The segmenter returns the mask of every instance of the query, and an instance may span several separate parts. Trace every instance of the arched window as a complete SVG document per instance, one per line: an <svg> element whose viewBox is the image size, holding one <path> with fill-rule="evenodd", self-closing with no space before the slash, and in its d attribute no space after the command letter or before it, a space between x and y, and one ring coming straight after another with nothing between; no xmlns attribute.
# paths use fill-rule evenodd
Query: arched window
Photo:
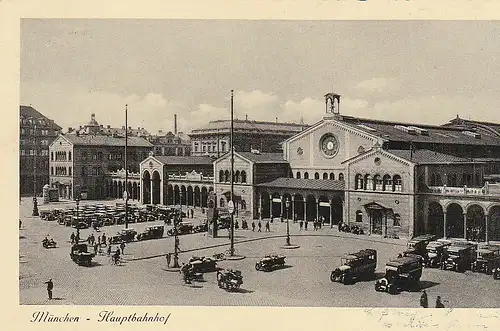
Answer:
<svg viewBox="0 0 500 331"><path fill-rule="evenodd" d="M245 200L241 200L241 210L246 210L246 201Z"/></svg>
<svg viewBox="0 0 500 331"><path fill-rule="evenodd" d="M393 178L393 191L401 192L402 190L402 180L400 175L394 175Z"/></svg>
<svg viewBox="0 0 500 331"><path fill-rule="evenodd" d="M68 169L68 175L71 176L72 174L72 169L71 165Z"/></svg>
<svg viewBox="0 0 500 331"><path fill-rule="evenodd" d="M219 172L219 182L224 182L224 172L225 171L221 170Z"/></svg>
<svg viewBox="0 0 500 331"><path fill-rule="evenodd" d="M72 156L72 152L70 151L69 150L68 157L68 161L71 161Z"/></svg>
<svg viewBox="0 0 500 331"><path fill-rule="evenodd" d="M98 152L97 158L99 159L97 160L102 160L103 156L102 152Z"/></svg>
<svg viewBox="0 0 500 331"><path fill-rule="evenodd" d="M381 191L383 190L383 181L381 176L377 174L377 175L374 176L374 190Z"/></svg>
<svg viewBox="0 0 500 331"><path fill-rule="evenodd" d="M436 174L436 185L438 186L442 186L443 184L442 179L440 174Z"/></svg>
<svg viewBox="0 0 500 331"><path fill-rule="evenodd" d="M331 180L335 180L335 176L333 172L329 174L329 179Z"/></svg>
<svg viewBox="0 0 500 331"><path fill-rule="evenodd" d="M240 181L240 172L238 169L235 174L235 178L234 181L235 183L239 183Z"/></svg>
<svg viewBox="0 0 500 331"><path fill-rule="evenodd" d="M51 173L51 175L54 175L54 167L50 167Z"/></svg>
<svg viewBox="0 0 500 331"><path fill-rule="evenodd" d="M224 207L225 203L224 198L220 198L220 207Z"/></svg>
<svg viewBox="0 0 500 331"><path fill-rule="evenodd" d="M54 161L54 152L52 152L50 153L51 157L51 161Z"/></svg>
<svg viewBox="0 0 500 331"><path fill-rule="evenodd" d="M344 177L343 173L339 173L338 180L343 181L344 181Z"/></svg>
<svg viewBox="0 0 500 331"><path fill-rule="evenodd" d="M323 173L323 179L326 180L328 179L328 173L324 172L326 173Z"/></svg>
<svg viewBox="0 0 500 331"><path fill-rule="evenodd" d="M230 181L230 177L229 177L230 175L228 170L226 170L224 174L224 182L228 182Z"/></svg>
<svg viewBox="0 0 500 331"><path fill-rule="evenodd" d="M363 178L361 174L357 174L355 177L355 189L363 189L364 185L363 187Z"/></svg>
<svg viewBox="0 0 500 331"><path fill-rule="evenodd" d="M437 185L436 180L436 176L435 174L431 174L430 179L430 186L435 186Z"/></svg>
<svg viewBox="0 0 500 331"><path fill-rule="evenodd" d="M356 213L356 222L362 222L363 220L363 214L361 210L357 210Z"/></svg>
<svg viewBox="0 0 500 331"><path fill-rule="evenodd" d="M397 227L401 226L400 219L400 214L396 213L395 212L393 219L393 226L399 226Z"/></svg>
<svg viewBox="0 0 500 331"><path fill-rule="evenodd" d="M370 174L366 174L368 175L365 175L365 181L364 185L365 183L364 189L367 190L371 189L373 186L373 180L371 175Z"/></svg>
<svg viewBox="0 0 500 331"><path fill-rule="evenodd" d="M296 178L299 179L301 178L301 173L299 172L296 173Z"/></svg>
<svg viewBox="0 0 500 331"><path fill-rule="evenodd" d="M308 172L305 172L304 175L304 179L309 179L309 175Z"/></svg>
<svg viewBox="0 0 500 331"><path fill-rule="evenodd" d="M241 171L241 181L242 183L246 183L247 181L247 176L245 171Z"/></svg>
<svg viewBox="0 0 500 331"><path fill-rule="evenodd" d="M386 174L383 178L383 191L388 191L392 190L392 179L390 175Z"/></svg>
<svg viewBox="0 0 500 331"><path fill-rule="evenodd" d="M314 176L316 178L314 179L319 179L320 177L319 173L317 171Z"/></svg>

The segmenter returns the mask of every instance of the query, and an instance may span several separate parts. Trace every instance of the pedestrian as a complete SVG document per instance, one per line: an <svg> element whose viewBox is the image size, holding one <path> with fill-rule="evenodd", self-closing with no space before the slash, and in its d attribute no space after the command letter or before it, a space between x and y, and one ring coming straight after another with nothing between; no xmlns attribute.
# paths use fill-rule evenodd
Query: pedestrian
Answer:
<svg viewBox="0 0 500 331"><path fill-rule="evenodd" d="M19 218L19 228L20 230L22 226L22 222Z"/></svg>
<svg viewBox="0 0 500 331"><path fill-rule="evenodd" d="M97 242L96 245L95 243L93 247L94 249L94 254L97 255L98 251L98 247Z"/></svg>
<svg viewBox="0 0 500 331"><path fill-rule="evenodd" d="M98 236L97 240L98 238L97 242L100 247L101 245L101 236Z"/></svg>
<svg viewBox="0 0 500 331"><path fill-rule="evenodd" d="M112 243L112 238L110 238L112 237L108 238L108 244L111 245ZM106 241L104 239L104 245L106 245Z"/></svg>
<svg viewBox="0 0 500 331"><path fill-rule="evenodd" d="M266 232L270 232L270 225L268 220L266 223Z"/></svg>
<svg viewBox="0 0 500 331"><path fill-rule="evenodd" d="M309 221L305 220L304 225L304 230L307 231L308 226L308 222Z"/></svg>
<svg viewBox="0 0 500 331"><path fill-rule="evenodd" d="M102 235L101 243L102 242L105 246L106 244L106 236L104 232ZM110 240L110 245L111 243L111 238L109 238Z"/></svg>
<svg viewBox="0 0 500 331"><path fill-rule="evenodd" d="M437 296L436 300L436 304L435 307L438 308L445 308L444 304L443 304L440 296Z"/></svg>
<svg viewBox="0 0 500 331"><path fill-rule="evenodd" d="M195 210L191 209L191 218L194 218L194 211Z"/></svg>
<svg viewBox="0 0 500 331"><path fill-rule="evenodd" d="M167 264L167 268L170 268L171 258L171 253L167 253L166 256Z"/></svg>
<svg viewBox="0 0 500 331"><path fill-rule="evenodd" d="M44 284L47 284L48 299L51 300L52 298L52 293L54 285L52 281L52 279L50 279Z"/></svg>
<svg viewBox="0 0 500 331"><path fill-rule="evenodd" d="M300 220L299 225L300 230L304 229L303 228L304 223L303 220Z"/></svg>
<svg viewBox="0 0 500 331"><path fill-rule="evenodd" d="M124 252L125 244L123 241L120 245L120 247L122 255L124 255Z"/></svg>
<svg viewBox="0 0 500 331"><path fill-rule="evenodd" d="M110 256L112 249L111 245L109 245L107 249L107 255Z"/></svg>
<svg viewBox="0 0 500 331"><path fill-rule="evenodd" d="M317 224L317 220L314 220L313 223L313 230L316 231L318 226Z"/></svg>
<svg viewBox="0 0 500 331"><path fill-rule="evenodd" d="M252 221L252 231L255 231L255 223L256 222Z"/></svg>
<svg viewBox="0 0 500 331"><path fill-rule="evenodd" d="M75 236L74 231L70 236L71 243L73 244L75 240Z"/></svg>
<svg viewBox="0 0 500 331"><path fill-rule="evenodd" d="M88 244L92 246L92 242L90 234L87 239Z"/></svg>
<svg viewBox="0 0 500 331"><path fill-rule="evenodd" d="M234 224L235 229L239 229L239 222L236 220Z"/></svg>
<svg viewBox="0 0 500 331"><path fill-rule="evenodd" d="M424 308L428 308L428 298L427 294L425 290L423 290L423 292L420 298L420 306Z"/></svg>
<svg viewBox="0 0 500 331"><path fill-rule="evenodd" d="M261 232L261 229L262 225L260 220L259 219L258 226L258 232Z"/></svg>
<svg viewBox="0 0 500 331"><path fill-rule="evenodd" d="M77 234L75 236L75 243L78 244L80 240L80 237L78 231Z"/></svg>

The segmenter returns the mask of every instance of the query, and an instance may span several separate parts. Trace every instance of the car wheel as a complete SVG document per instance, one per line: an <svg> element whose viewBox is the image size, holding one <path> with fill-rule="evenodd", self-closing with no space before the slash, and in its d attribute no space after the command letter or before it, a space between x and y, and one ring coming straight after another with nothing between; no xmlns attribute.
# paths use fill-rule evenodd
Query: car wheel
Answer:
<svg viewBox="0 0 500 331"><path fill-rule="evenodd" d="M336 278L336 274L335 272L331 272L330 278L331 282L335 282Z"/></svg>
<svg viewBox="0 0 500 331"><path fill-rule="evenodd" d="M260 270L260 266L259 263L257 263L255 264L255 268L258 272Z"/></svg>

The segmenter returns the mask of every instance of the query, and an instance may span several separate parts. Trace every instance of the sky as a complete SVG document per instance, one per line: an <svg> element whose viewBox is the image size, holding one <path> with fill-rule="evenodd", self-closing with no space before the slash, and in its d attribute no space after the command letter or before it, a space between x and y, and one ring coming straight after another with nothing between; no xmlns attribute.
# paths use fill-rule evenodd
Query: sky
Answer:
<svg viewBox="0 0 500 331"><path fill-rule="evenodd" d="M316 123L325 113L324 95L332 91L341 95L340 114L366 118L441 125L456 117L500 123L500 21L323 21L217 20L21 19L20 104L32 106L64 128L77 127L88 122L92 112L100 124L121 127L125 122L124 109L128 103L128 124L134 128L143 127L152 133L173 130L173 115L177 113L179 131L188 132L216 119L228 119L230 115L230 91L234 90L234 118L271 121Z"/></svg>

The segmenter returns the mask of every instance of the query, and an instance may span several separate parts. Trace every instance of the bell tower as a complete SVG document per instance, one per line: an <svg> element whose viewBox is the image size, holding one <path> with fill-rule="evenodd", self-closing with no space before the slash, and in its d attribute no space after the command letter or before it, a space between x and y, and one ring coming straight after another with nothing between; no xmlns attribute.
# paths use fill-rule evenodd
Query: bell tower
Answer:
<svg viewBox="0 0 500 331"><path fill-rule="evenodd" d="M328 115L340 115L340 107L339 109L340 104L340 100L341 96L338 94L331 92L333 93L328 93L323 97L325 97L326 113Z"/></svg>

